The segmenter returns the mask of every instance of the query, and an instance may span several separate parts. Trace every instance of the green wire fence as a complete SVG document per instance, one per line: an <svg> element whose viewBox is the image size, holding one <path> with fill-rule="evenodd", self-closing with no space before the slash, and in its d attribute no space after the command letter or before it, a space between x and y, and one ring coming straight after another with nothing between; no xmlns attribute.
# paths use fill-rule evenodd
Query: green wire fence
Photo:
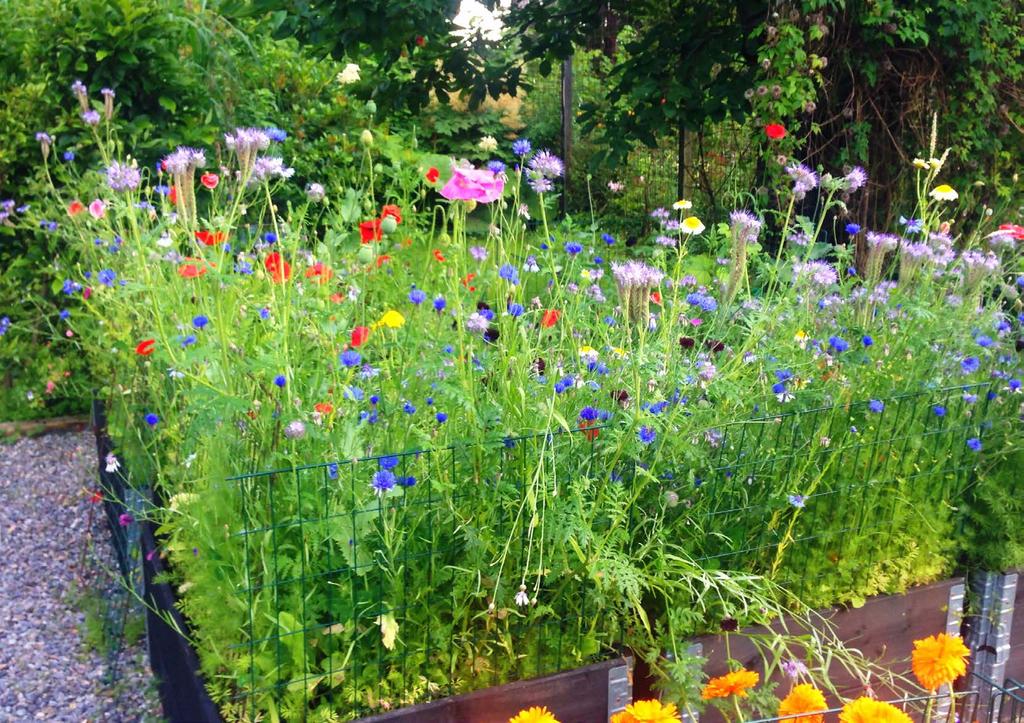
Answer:
<svg viewBox="0 0 1024 723"><path fill-rule="evenodd" d="M556 672L606 656L627 638L628 611L642 605L653 619L663 613L642 580L654 551L649 543L652 526L661 524L695 566L769 576L806 603L824 604L870 592L892 592L916 581L903 561L910 556L936 577L949 572L956 554L957 505L968 495L981 448L1017 420L1009 405L992 404L989 384L912 392L877 400L765 415L682 432L688 443L648 447L642 457L628 460L608 430L593 428L509 438L486 444L414 451L232 477L244 526L231 537L244 559L245 579L233 581L248 604L241 623L243 643L230 652L238 705L250 713L271 710L289 719L330 710L351 717L500 683Z"/></svg>

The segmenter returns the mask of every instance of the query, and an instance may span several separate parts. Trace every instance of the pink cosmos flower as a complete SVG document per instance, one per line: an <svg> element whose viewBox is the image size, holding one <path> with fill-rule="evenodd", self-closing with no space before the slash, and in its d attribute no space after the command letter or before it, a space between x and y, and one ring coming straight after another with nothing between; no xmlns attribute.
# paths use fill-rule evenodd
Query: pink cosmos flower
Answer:
<svg viewBox="0 0 1024 723"><path fill-rule="evenodd" d="M504 178L486 169L475 169L471 167L462 167L453 165L451 178L443 187L440 192L442 196L450 200L470 200L482 203L489 203L499 198L503 193L505 182Z"/></svg>
<svg viewBox="0 0 1024 723"><path fill-rule="evenodd" d="M93 218L98 220L104 217L106 212L106 203L99 199L96 199L91 202L89 206L89 211Z"/></svg>

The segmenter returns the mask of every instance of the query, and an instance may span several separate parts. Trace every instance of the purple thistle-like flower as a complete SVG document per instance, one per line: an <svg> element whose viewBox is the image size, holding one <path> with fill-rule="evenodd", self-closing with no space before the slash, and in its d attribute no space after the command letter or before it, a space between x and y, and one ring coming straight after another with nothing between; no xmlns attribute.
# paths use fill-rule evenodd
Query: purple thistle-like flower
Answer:
<svg viewBox="0 0 1024 723"><path fill-rule="evenodd" d="M271 137L265 130L256 128L236 128L233 133L228 133L224 134L226 148L234 151L240 155L244 152L263 150L269 147L271 141Z"/></svg>
<svg viewBox="0 0 1024 723"><path fill-rule="evenodd" d="M731 229L734 236L738 241L749 244L756 243L762 227L762 222L754 215L748 211L744 210L734 210L730 215L730 219Z"/></svg>
<svg viewBox="0 0 1024 723"><path fill-rule="evenodd" d="M676 239L672 237L664 235L658 235L655 239L655 243L667 247L675 247L677 243Z"/></svg>
<svg viewBox="0 0 1024 723"><path fill-rule="evenodd" d="M325 190L322 184L316 183L310 183L306 189L306 193L307 197L311 202L318 203L323 201L325 197Z"/></svg>
<svg viewBox="0 0 1024 723"><path fill-rule="evenodd" d="M652 287L658 285L664 277L663 271L639 261L631 260L623 263L611 262L612 272L617 284L622 288L643 287Z"/></svg>
<svg viewBox="0 0 1024 723"><path fill-rule="evenodd" d="M136 166L114 161L106 170L107 183L112 190L121 192L135 190L139 185L141 181L141 175L139 170Z"/></svg>
<svg viewBox="0 0 1024 723"><path fill-rule="evenodd" d="M802 198L810 191L817 187L819 183L819 178L816 172L803 164L795 164L786 168L786 172L793 181L793 192L797 198Z"/></svg>
<svg viewBox="0 0 1024 723"><path fill-rule="evenodd" d="M855 192L866 185L868 178L867 174L862 167L856 166L843 178L843 182L845 190L850 193Z"/></svg>
<svg viewBox="0 0 1024 723"><path fill-rule="evenodd" d="M101 118L100 113L92 109L90 109L85 111L81 114L82 120L88 125L96 127L100 122Z"/></svg>
<svg viewBox="0 0 1024 723"><path fill-rule="evenodd" d="M475 333L482 334L488 330L489 326L489 322L486 317L485 317L478 312L474 312L467 318L465 325L467 330Z"/></svg>
<svg viewBox="0 0 1024 723"><path fill-rule="evenodd" d="M895 250L899 246L900 238L893 234L881 233L873 231L866 231L865 238L869 247L889 251Z"/></svg>
<svg viewBox="0 0 1024 723"><path fill-rule="evenodd" d="M295 173L294 168L285 166L282 158L262 156L256 159L252 167L251 179L256 181L269 180L275 177L286 179L292 177Z"/></svg>
<svg viewBox="0 0 1024 723"><path fill-rule="evenodd" d="M529 162L529 168L533 171L547 178L554 178L562 176L564 172L564 164L559 158L547 150L542 150L535 155Z"/></svg>
<svg viewBox="0 0 1024 723"><path fill-rule="evenodd" d="M793 269L795 282L805 282L822 289L829 287L838 282L838 275L834 268L826 262L817 260L804 263L798 262L794 263Z"/></svg>
<svg viewBox="0 0 1024 723"><path fill-rule="evenodd" d="M471 256L478 262L485 262L488 256L488 253L485 247L479 246L472 246L469 250Z"/></svg>
<svg viewBox="0 0 1024 723"><path fill-rule="evenodd" d="M529 184L534 191L539 194L549 192L553 189L553 184L550 179L542 176L529 179Z"/></svg>
<svg viewBox="0 0 1024 723"><path fill-rule="evenodd" d="M189 147L179 146L175 151L164 158L163 163L167 171L173 175L182 175L193 172L197 168L205 166L206 162L205 152L201 150Z"/></svg>

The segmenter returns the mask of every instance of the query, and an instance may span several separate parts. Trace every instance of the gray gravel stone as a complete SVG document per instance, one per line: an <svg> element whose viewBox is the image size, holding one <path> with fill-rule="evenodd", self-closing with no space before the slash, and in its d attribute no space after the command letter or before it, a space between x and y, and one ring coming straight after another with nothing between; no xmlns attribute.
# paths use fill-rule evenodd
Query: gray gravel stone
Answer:
<svg viewBox="0 0 1024 723"><path fill-rule="evenodd" d="M146 655L144 636L130 645L108 646L87 643L87 616L95 624L127 599L111 574L116 567L100 505L90 502L91 490L97 485L95 441L90 433L56 433L0 446L0 721L160 721L160 710ZM142 609L136 603L128 613L138 621Z"/></svg>

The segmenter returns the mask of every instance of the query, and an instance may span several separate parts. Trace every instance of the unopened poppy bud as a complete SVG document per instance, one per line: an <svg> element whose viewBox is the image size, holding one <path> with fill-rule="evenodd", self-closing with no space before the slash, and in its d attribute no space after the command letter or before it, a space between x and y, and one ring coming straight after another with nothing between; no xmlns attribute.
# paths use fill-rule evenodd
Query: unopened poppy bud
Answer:
<svg viewBox="0 0 1024 723"><path fill-rule="evenodd" d="M375 257L374 249L368 244L364 245L361 245L357 253L358 260L362 263L369 263L373 261Z"/></svg>
<svg viewBox="0 0 1024 723"><path fill-rule="evenodd" d="M397 228L397 222L393 216L387 215L381 221L381 230L386 234L392 234Z"/></svg>
<svg viewBox="0 0 1024 723"><path fill-rule="evenodd" d="M372 147L374 142L374 138L372 132L368 129L364 129L361 134L360 141L364 146L368 148Z"/></svg>

